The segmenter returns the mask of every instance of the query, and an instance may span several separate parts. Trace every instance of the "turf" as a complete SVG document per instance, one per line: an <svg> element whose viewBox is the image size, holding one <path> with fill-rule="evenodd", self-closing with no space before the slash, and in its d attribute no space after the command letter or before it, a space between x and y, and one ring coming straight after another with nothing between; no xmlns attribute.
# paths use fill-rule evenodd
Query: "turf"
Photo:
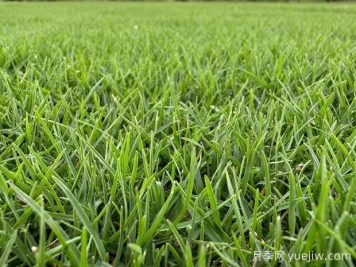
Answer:
<svg viewBox="0 0 356 267"><path fill-rule="evenodd" d="M64 3L0 3L0 266L188 266L352 266L356 253L356 99L356 4L268 4L194 3ZM288 260L288 254L312 253L350 255L340 260ZM285 252L283 259L257 259L255 254L259 252L266 256L277 251Z"/></svg>

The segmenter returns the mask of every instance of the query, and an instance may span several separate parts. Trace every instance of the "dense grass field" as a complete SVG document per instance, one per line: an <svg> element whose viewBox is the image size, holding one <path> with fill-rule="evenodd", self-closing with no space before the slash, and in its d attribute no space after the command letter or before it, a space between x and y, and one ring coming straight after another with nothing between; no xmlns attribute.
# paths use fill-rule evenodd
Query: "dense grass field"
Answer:
<svg viewBox="0 0 356 267"><path fill-rule="evenodd" d="M356 253L356 4L319 4L147 3L108 3L0 3L0 266L116 266L354 266ZM315 253L322 253L323 258L318 260L312 258ZM309 255L309 261L301 258L301 253Z"/></svg>

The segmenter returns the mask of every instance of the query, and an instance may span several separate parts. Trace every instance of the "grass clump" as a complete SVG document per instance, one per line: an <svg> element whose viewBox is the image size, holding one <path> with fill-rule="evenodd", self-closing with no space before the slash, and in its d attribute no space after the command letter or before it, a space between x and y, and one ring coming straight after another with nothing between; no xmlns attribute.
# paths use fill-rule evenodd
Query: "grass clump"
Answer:
<svg viewBox="0 0 356 267"><path fill-rule="evenodd" d="M356 221L355 190L356 186L355 75L355 6L351 4L309 5L211 3L207 4L151 3L1 3L0 8L0 106L0 266L229 266L353 266L356 253ZM307 261L287 256L322 252L323 259ZM256 253L266 255L284 252L282 259L256 259ZM337 261L326 258L328 254L343 257Z"/></svg>

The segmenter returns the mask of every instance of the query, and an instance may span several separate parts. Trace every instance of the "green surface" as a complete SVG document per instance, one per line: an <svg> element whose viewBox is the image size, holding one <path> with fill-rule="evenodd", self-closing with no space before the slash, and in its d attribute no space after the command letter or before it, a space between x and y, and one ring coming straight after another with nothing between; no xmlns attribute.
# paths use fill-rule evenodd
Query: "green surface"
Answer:
<svg viewBox="0 0 356 267"><path fill-rule="evenodd" d="M344 255L356 256L356 164L356 99L356 5L348 4L327 5L200 3L0 3L0 266L127 266L354 266ZM281 265L275 260L254 260L255 251L295 253L342 253L344 260L292 261L285 255Z"/></svg>

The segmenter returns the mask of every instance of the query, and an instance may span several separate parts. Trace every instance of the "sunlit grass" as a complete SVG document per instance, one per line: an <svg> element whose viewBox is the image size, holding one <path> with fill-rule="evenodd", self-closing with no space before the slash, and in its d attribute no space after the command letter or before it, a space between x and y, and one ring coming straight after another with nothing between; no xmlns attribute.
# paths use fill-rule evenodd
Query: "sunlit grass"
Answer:
<svg viewBox="0 0 356 267"><path fill-rule="evenodd" d="M343 253L356 257L356 208L355 204L356 174L355 88L356 84L356 6L349 4L324 5L203 3L0 3L0 234L0 266L173 266L280 266L277 260L256 261L254 251L282 251L286 253ZM353 266L352 258L341 261L289 261L286 254L282 266Z"/></svg>

